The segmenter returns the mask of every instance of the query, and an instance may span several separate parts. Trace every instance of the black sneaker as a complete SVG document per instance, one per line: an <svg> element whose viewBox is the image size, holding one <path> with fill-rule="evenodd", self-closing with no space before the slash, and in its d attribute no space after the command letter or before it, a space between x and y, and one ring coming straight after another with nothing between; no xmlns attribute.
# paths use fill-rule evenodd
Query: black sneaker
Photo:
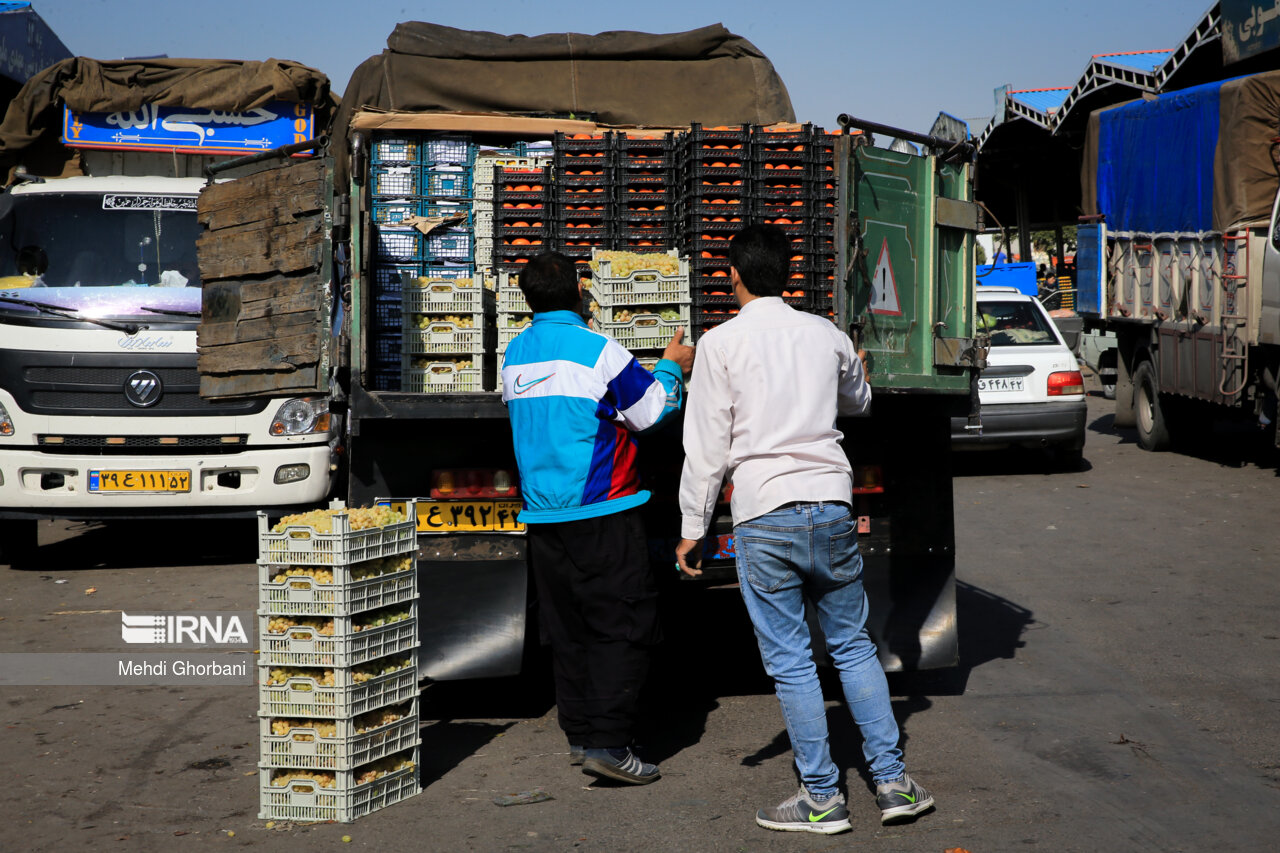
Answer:
<svg viewBox="0 0 1280 853"><path fill-rule="evenodd" d="M586 749L582 772L604 779L608 779L636 785L650 784L660 777L659 768L655 765L646 763L637 758L628 747L617 749L604 749L590 748Z"/></svg>
<svg viewBox="0 0 1280 853"><path fill-rule="evenodd" d="M586 747L570 744L569 749L569 764L572 766L581 766L585 759Z"/></svg>
<svg viewBox="0 0 1280 853"><path fill-rule="evenodd" d="M887 824L903 820L917 815L934 807L934 798L905 773L899 779L886 783L878 784L876 790L877 804L881 811L881 824Z"/></svg>
<svg viewBox="0 0 1280 853"><path fill-rule="evenodd" d="M852 829L843 795L837 793L827 800L814 800L802 785L796 794L775 807L761 809L757 812L756 821L758 825L770 829L784 831L803 831L824 834L834 834Z"/></svg>

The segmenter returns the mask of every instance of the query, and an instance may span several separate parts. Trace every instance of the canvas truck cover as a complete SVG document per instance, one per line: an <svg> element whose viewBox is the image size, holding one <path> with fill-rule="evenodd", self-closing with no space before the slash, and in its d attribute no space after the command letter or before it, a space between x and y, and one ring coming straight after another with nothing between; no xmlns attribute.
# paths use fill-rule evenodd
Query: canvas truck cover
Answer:
<svg viewBox="0 0 1280 853"><path fill-rule="evenodd" d="M1280 179L1271 157L1272 140L1280 134L1280 70L1212 83L1096 111L1090 116L1082 165L1082 204L1084 214L1105 214L1109 231L1147 233L1194 232L1226 232L1268 221Z"/></svg>
<svg viewBox="0 0 1280 853"><path fill-rule="evenodd" d="M527 36L463 30L422 22L399 23L388 39L388 49L364 62L353 72L334 131L345 134L355 111L365 109L416 112L468 112L587 118L607 125L678 127L697 122L709 125L752 123L762 124L795 121L790 98L771 62L753 44L718 24L682 33L664 34L618 31L590 35L563 33Z"/></svg>
<svg viewBox="0 0 1280 853"><path fill-rule="evenodd" d="M283 60L249 61L190 59L164 59L101 61L75 56L51 66L30 78L9 106L0 127L0 169L7 171L20 162L37 174L54 174L74 156L57 142L61 126L61 108L63 103L77 113L137 110L144 104L197 107L223 111L246 111L275 100L311 104L315 110L317 133L326 132L337 106L325 74L303 65Z"/></svg>

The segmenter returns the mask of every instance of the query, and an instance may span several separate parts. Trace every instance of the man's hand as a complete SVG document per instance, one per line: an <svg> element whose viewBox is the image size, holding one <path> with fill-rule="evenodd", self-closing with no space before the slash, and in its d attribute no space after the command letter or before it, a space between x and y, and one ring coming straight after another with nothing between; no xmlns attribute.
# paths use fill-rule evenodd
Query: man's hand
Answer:
<svg viewBox="0 0 1280 853"><path fill-rule="evenodd" d="M701 553L702 539L681 539L676 548L676 556L679 569L690 577L696 577L702 574L701 567ZM699 555L691 568L688 562L689 554L695 554Z"/></svg>
<svg viewBox="0 0 1280 853"><path fill-rule="evenodd" d="M685 375L689 374L692 370L695 354L695 348L682 343L684 335L684 329L679 327L665 348L662 358L678 363Z"/></svg>

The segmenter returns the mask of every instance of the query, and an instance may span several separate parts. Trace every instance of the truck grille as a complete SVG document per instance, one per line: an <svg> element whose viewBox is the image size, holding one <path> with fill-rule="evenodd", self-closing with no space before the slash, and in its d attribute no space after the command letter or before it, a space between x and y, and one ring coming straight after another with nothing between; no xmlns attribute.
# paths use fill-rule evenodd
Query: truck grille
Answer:
<svg viewBox="0 0 1280 853"><path fill-rule="evenodd" d="M267 399L207 402L199 397L199 376L195 366L196 354L138 353L58 353L38 351L0 350L0 386L12 393L20 409L28 413L47 415L96 415L152 417L179 414L186 416L222 416L255 414L265 410ZM125 394L126 386L138 371L148 371L160 381L159 399L147 407L136 406Z"/></svg>
<svg viewBox="0 0 1280 853"><path fill-rule="evenodd" d="M87 451L102 453L132 453L145 449L150 454L159 453L189 453L194 450L210 453L237 453L246 449L248 435L187 435L168 437L153 435L130 435L118 436L96 435L39 435L36 440L42 451L52 453L83 453Z"/></svg>

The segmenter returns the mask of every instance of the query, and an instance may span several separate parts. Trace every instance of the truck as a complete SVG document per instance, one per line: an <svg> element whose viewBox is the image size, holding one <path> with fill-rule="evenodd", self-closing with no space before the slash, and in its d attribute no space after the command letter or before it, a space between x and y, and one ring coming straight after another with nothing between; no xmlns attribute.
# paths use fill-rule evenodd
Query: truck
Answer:
<svg viewBox="0 0 1280 853"><path fill-rule="evenodd" d="M1280 373L1280 223L1277 204L1280 171L1274 103L1280 94L1280 72L1270 71L1180 90L1095 111L1090 116L1081 172L1083 215L1077 233L1077 310L1103 348L1096 361L1105 386L1115 384L1115 425L1136 428L1138 445L1159 452L1201 435L1219 415L1251 418L1275 444L1277 377Z"/></svg>
<svg viewBox="0 0 1280 853"><path fill-rule="evenodd" d="M947 668L958 660L949 418L970 412L983 349L974 327L973 245L981 224L972 196L972 146L847 120L836 133L796 124L783 83L759 49L719 25L677 34L616 33L500 36L413 22L398 25L384 52L356 68L333 132L336 182L343 190L350 226L337 242L346 261L338 381L345 418L345 498L351 505L417 500L421 677L439 681L514 675L526 659L532 597L510 425L495 381L503 342L517 331L523 299L515 283L521 257L552 247L580 260L595 302L613 284L638 291L672 285L665 313L634 319L601 303L586 306L601 329L629 347L642 363L679 327L694 335L731 315L724 242L744 221L778 221L797 246L788 301L831 318L869 352L873 415L841 424L852 461L874 631L887 669ZM703 579L679 581L670 570L680 529L675 500L683 455L678 425L641 438L651 553L673 595L723 594L734 550L726 500L707 539ZM642 252L640 271L610 277L603 250ZM903 153L872 145L873 131L926 142L925 154Z"/></svg>
<svg viewBox="0 0 1280 853"><path fill-rule="evenodd" d="M233 379L214 365L203 383L197 370L199 336L217 338L226 328L201 319L217 320L217 291L202 279L197 256L202 231L195 209L206 166L286 145L307 147L323 136L336 106L324 74L296 63L167 59L104 62L78 57L61 61L32 77L10 104L0 131L0 163L9 179L0 197L0 542L1 560L17 565L38 564L38 521L45 519L99 520L251 515L262 507L313 506L330 492L336 429L321 382L277 383L275 393L254 399L228 397L210 384ZM283 273L263 268L256 273L264 291ZM318 301L311 322L328 328L328 309ZM301 358L292 376L308 374Z"/></svg>

